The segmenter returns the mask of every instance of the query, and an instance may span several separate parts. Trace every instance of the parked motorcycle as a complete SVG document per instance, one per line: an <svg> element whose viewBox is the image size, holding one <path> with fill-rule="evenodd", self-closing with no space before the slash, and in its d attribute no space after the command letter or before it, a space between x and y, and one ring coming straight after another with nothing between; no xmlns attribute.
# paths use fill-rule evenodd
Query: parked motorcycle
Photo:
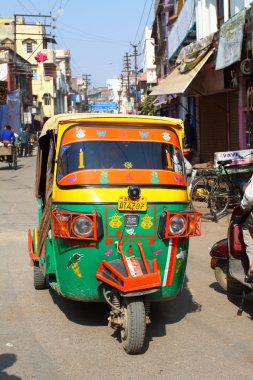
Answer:
<svg viewBox="0 0 253 380"><path fill-rule="evenodd" d="M228 229L228 233L227 238L221 240L214 244L210 250L211 262L211 267L214 271L216 279L221 288L226 291L228 295L242 295L242 306L243 304L245 293L249 292L253 290L253 282L247 282L246 275L248 271L249 263L248 257L246 253L245 245L243 239L242 226L245 219L240 214L239 216L236 208L232 214Z"/></svg>

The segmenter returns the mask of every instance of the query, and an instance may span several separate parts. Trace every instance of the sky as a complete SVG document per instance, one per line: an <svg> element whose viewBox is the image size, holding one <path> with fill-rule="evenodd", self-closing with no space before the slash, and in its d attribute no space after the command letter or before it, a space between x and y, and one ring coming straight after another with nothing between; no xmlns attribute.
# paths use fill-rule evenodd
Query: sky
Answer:
<svg viewBox="0 0 253 380"><path fill-rule="evenodd" d="M50 11L55 21L48 19L50 24L55 25L55 29L48 28L49 32L56 36L57 45L54 45L56 49L69 49L71 53L71 61L72 77L79 77L83 74L91 74L91 87L105 86L107 79L118 78L123 68L123 57L126 52L133 54L133 49L130 43L137 44L143 40L144 29L146 25L152 26L154 15L154 0L0 0L0 18L6 18L13 17L13 14L46 15L50 15ZM142 65L142 59L140 55L138 58L138 68L140 69ZM30 17L26 20L33 21L39 21ZM141 54L141 43L138 51Z"/></svg>

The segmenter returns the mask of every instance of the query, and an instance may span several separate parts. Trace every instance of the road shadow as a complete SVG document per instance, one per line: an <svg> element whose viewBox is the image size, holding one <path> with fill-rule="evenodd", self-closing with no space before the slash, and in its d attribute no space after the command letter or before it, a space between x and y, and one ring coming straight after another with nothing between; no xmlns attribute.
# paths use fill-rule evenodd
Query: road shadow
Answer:
<svg viewBox="0 0 253 380"><path fill-rule="evenodd" d="M51 296L53 301L66 316L68 320L80 325L91 326L107 326L107 320L109 313L110 309L109 305L105 302L81 302L67 299L59 295L53 290L49 288L49 292Z"/></svg>
<svg viewBox="0 0 253 380"><path fill-rule="evenodd" d="M155 302L151 303L151 307L150 314L151 324L147 326L145 343L141 354L143 354L148 350L150 342L152 341L154 337L161 337L166 336L166 326L175 324L184 318L188 314L192 313L201 312L201 305L194 300L188 286L188 279L186 276L182 292L175 300L169 301ZM114 331L112 334L113 337L119 341L121 340L119 331Z"/></svg>
<svg viewBox="0 0 253 380"><path fill-rule="evenodd" d="M201 305L194 300L192 295L188 286L188 280L187 276L186 276L183 288L181 294L179 294L177 298L171 301L157 302L151 303L151 311L150 315L151 317L152 323L149 327L150 337L156 336L157 337L166 336L166 325L174 324L178 322L183 319L186 315L197 312L201 312Z"/></svg>
<svg viewBox="0 0 253 380"><path fill-rule="evenodd" d="M12 168L14 167L4 166L0 166L0 171L9 171L14 172L18 170L23 168L24 166L25 165L20 165L18 164L16 169Z"/></svg>
<svg viewBox="0 0 253 380"><path fill-rule="evenodd" d="M7 353L5 354L0 354L0 379L3 380L21 380L23 379L19 377L14 375L8 375L4 370L10 367L16 362L17 358L15 354Z"/></svg>
<svg viewBox="0 0 253 380"><path fill-rule="evenodd" d="M214 290L215 290L215 292L222 294L226 294L226 291L221 288L217 282L213 282L213 283L209 285L210 288Z"/></svg>
<svg viewBox="0 0 253 380"><path fill-rule="evenodd" d="M166 326L174 324L180 321L188 314L202 311L201 310L201 305L194 300L192 295L188 286L188 278L186 277L181 294L175 299L171 301L155 302L151 303L151 309L150 316L152 323L147 328L145 343L142 352L144 353L148 350L149 342L153 340L153 337L159 337L166 336ZM90 302L82 302L74 301L61 297L54 291L50 289L49 292L53 301L66 316L71 321L78 324L88 326L106 326L110 310L110 306L106 303ZM120 342L121 340L119 330L113 330L111 336Z"/></svg>
<svg viewBox="0 0 253 380"><path fill-rule="evenodd" d="M208 286L213 289L217 292L224 295L229 302L235 305L237 309L236 311L238 310L241 304L242 300L242 295L235 295L229 294L220 287L216 281ZM249 318L253 320L253 292L250 292L246 294L246 295L244 303L243 308L242 310L249 315Z"/></svg>
<svg viewBox="0 0 253 380"><path fill-rule="evenodd" d="M242 309L242 313L246 313L251 320L253 320L253 292L249 292L251 293L246 294ZM242 296L228 294L226 299L236 307L236 313L239 309L242 301Z"/></svg>

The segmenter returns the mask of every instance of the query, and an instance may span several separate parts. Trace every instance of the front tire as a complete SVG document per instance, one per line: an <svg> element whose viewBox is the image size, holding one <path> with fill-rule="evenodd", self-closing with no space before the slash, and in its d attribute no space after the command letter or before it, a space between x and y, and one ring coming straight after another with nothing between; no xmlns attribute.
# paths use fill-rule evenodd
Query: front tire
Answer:
<svg viewBox="0 0 253 380"><path fill-rule="evenodd" d="M34 266L34 288L37 290L41 290L46 289L46 279L43 274L41 268L38 266Z"/></svg>
<svg viewBox="0 0 253 380"><path fill-rule="evenodd" d="M227 294L234 295L241 295L245 287L239 282L234 279L229 273L228 266L228 262L226 261L220 261L217 265L214 270L215 272L215 277L217 281L220 286Z"/></svg>
<svg viewBox="0 0 253 380"><path fill-rule="evenodd" d="M134 297L132 298L124 298L122 308L123 309L122 316L123 324L121 330L121 338L123 346L125 350L128 354L139 354L142 350L144 343L146 331L146 326L145 307L144 302L142 297Z"/></svg>

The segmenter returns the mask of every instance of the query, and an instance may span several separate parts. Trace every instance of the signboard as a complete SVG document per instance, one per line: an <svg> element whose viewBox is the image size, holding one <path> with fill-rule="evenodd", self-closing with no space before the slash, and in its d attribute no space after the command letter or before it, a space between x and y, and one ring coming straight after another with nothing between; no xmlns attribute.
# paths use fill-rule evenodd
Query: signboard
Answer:
<svg viewBox="0 0 253 380"><path fill-rule="evenodd" d="M32 118L31 113L27 112L23 112L25 113L23 114L24 122L23 120L24 124L31 124L32 122Z"/></svg>
<svg viewBox="0 0 253 380"><path fill-rule="evenodd" d="M246 149L248 150L228 151L222 152L218 152L214 153L214 167L217 168L218 166L218 161L227 161L232 160L232 164L230 165L238 165L236 166L245 165L253 165L253 149Z"/></svg>
<svg viewBox="0 0 253 380"><path fill-rule="evenodd" d="M118 106L117 102L96 102L91 104L91 110L92 112L96 112L112 111L117 110Z"/></svg>
<svg viewBox="0 0 253 380"><path fill-rule="evenodd" d="M243 41L244 29L246 10L244 9L238 13L221 26L220 30L218 50L216 61L216 65L215 70L219 70L229 66L235 62L239 61L241 57L242 41Z"/></svg>

